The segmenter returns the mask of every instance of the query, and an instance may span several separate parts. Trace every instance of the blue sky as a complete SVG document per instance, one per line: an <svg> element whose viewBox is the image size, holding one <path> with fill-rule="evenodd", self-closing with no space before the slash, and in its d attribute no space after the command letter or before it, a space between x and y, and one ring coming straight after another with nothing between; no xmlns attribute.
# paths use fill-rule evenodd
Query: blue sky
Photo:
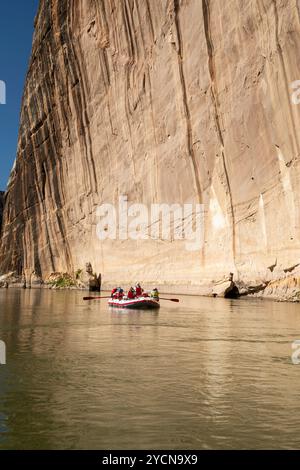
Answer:
<svg viewBox="0 0 300 470"><path fill-rule="evenodd" d="M19 115L25 77L29 60L31 49L33 30L33 22L37 11L39 0L0 0L0 80L6 82L6 105L0 104L0 190L5 190L8 178L16 153L17 139L19 123Z"/></svg>

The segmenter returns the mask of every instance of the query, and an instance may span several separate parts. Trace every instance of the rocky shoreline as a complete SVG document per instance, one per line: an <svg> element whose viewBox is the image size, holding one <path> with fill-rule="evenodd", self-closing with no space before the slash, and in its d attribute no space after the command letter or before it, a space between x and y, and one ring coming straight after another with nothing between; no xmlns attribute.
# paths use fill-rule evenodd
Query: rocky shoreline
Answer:
<svg viewBox="0 0 300 470"><path fill-rule="evenodd" d="M11 287L24 288L37 288L60 289L79 289L99 292L101 290L102 276L94 272L91 263L86 263L85 269L78 269L75 273L59 272L51 273L48 277L44 279L35 272L19 275L13 271L4 275L0 276L0 288L7 288Z"/></svg>
<svg viewBox="0 0 300 470"><path fill-rule="evenodd" d="M182 295L192 295L209 297L228 298L257 298L282 302L300 302L300 273L290 275L274 280L255 283L247 283L238 280L234 282L232 272L219 281L213 281L196 286L188 285L165 284L153 281L151 285L148 281L145 285L145 288L150 290L154 285L163 293ZM101 274L97 274L93 272L91 265L87 262L86 270L79 270L73 274L65 273L53 273L44 279L33 273L28 281L24 275L20 276L13 272L0 276L0 288L30 288L60 290L76 290L100 292L101 290L105 291L109 291L115 286L110 283L101 283ZM116 284L120 285L131 284L120 280Z"/></svg>

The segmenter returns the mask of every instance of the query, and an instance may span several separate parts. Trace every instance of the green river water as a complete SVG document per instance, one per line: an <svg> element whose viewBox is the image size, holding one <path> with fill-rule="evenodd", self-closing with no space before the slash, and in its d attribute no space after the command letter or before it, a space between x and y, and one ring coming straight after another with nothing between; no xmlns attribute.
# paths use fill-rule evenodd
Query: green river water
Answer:
<svg viewBox="0 0 300 470"><path fill-rule="evenodd" d="M292 362L292 342L300 338L300 305L248 299L236 300L181 296L179 304L163 301L159 311L117 311L108 308L106 300L83 302L83 292L73 291L25 290L1 289L0 294L0 339L6 343L6 365L0 365L0 449L191 449L300 448L300 366Z"/></svg>

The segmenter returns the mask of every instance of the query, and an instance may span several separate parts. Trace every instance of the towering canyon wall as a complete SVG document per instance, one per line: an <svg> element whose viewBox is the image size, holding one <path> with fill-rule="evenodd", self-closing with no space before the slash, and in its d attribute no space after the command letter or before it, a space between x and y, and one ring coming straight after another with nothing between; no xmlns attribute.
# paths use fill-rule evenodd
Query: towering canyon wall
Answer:
<svg viewBox="0 0 300 470"><path fill-rule="evenodd" d="M0 231L1 233L2 220L4 205L4 197L5 193L2 191L0 191Z"/></svg>
<svg viewBox="0 0 300 470"><path fill-rule="evenodd" d="M300 257L300 170L299 107L291 101L292 83L300 78L300 7L295 0L42 0L36 19L31 59L23 99L16 164L11 176L6 197L0 254L0 273L15 270L29 275L33 271L45 279L51 272L74 272L89 261L108 283L138 280L174 286L184 292L201 292L201 287L231 271L241 282L257 284L295 274ZM204 244L200 251L188 251L183 240L99 240L96 235L97 207L104 203L117 203L121 195L127 196L129 203L202 203L205 209Z"/></svg>

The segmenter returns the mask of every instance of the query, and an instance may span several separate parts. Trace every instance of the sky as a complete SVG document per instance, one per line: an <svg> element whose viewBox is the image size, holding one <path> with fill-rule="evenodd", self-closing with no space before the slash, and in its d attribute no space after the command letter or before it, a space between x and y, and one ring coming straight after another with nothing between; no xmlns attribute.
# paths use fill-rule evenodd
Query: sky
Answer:
<svg viewBox="0 0 300 470"><path fill-rule="evenodd" d="M0 0L0 190L5 190L10 172L16 155L17 139L18 133L20 109L24 83L30 56L32 40L34 18L37 12L39 0ZM1 104L3 101L3 82L5 83L6 93L6 104Z"/></svg>

